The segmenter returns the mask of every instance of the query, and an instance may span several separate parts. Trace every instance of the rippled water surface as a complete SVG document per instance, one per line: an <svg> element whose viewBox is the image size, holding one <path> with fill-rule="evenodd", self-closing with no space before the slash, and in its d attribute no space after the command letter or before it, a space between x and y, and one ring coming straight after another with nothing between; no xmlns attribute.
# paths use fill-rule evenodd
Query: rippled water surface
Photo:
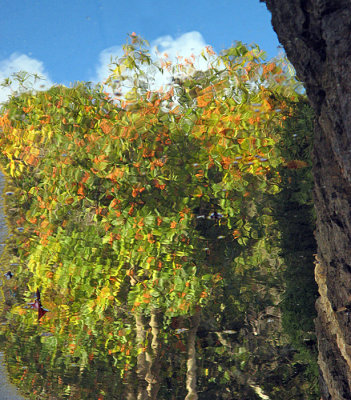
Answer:
<svg viewBox="0 0 351 400"><path fill-rule="evenodd" d="M1 294L0 303L0 314L3 315L7 300L5 294L7 291L7 296L11 295L7 286L7 279L5 275L3 275L10 271L7 268L8 264L5 257L3 255L3 250L5 246L7 232L7 228L4 211L4 204L2 199L5 183L4 175L0 172L0 221L0 252L2 255L0 267L0 296ZM14 385L10 383L10 379L9 378L5 360L5 354L0 350L0 400L24 400L24 397L20 395L18 391ZM1 322L2 326L6 325L6 319L1 318Z"/></svg>
<svg viewBox="0 0 351 400"><path fill-rule="evenodd" d="M313 260L314 248L310 164L305 152L309 145L306 121L312 118L304 101L290 108L298 115L284 131L281 117L273 131L266 114L275 111L267 99L266 88L261 88L264 101L257 102L257 93L243 90L241 97L252 96L253 109L249 101L242 101L242 115L249 115L248 122L224 108L236 103L229 95L227 103L213 100L213 105L202 96L198 104L209 109L195 111L186 104L176 123L173 113L160 110L157 121L151 103L146 100L144 112L138 114L118 108L101 93L83 84L71 89L56 87L37 95L35 113L29 105L35 100L27 93L13 100L12 109L12 128L1 139L7 147L0 155L15 178L2 194L6 202L7 231L1 202L0 319L0 345L5 357L9 380L30 400L60 399L95 400L197 399L201 400L316 399L317 369L315 362ZM284 151L287 144L295 150L290 160L281 158ZM224 119L232 128L224 129L220 120L224 111L228 114ZM17 150L26 140L30 141L21 151ZM0 372L0 378L6 380L6 374Z"/></svg>

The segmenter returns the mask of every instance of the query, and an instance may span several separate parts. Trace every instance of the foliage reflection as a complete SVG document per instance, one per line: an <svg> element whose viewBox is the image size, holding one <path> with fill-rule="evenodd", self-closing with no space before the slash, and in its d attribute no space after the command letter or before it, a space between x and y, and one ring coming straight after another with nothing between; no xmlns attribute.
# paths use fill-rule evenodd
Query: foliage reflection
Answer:
<svg viewBox="0 0 351 400"><path fill-rule="evenodd" d="M313 118L303 96L297 93L299 86L282 62L264 62L257 46L250 49L240 43L216 57L209 47L203 55L211 67L206 71L195 71L191 59L184 65L152 62L146 42L132 34L123 58L118 60L107 83L133 82L124 100L113 99L100 89L81 83L70 89L59 86L37 94L25 93L13 98L4 107L0 123L1 162L14 196L7 196L7 214L13 234L9 239L5 255L10 258L12 278L4 282L8 298L3 314L2 335L12 378L30 398L105 399L197 399L317 398L316 374L306 383L306 365L313 365L313 349L307 358L296 361L296 351L302 351L282 328L280 306L286 286L287 264L282 253L282 215L278 208L286 182L291 183L291 174L300 171L302 181L310 169L309 154L289 159L289 150L281 139L297 134L296 147L304 137L310 145L310 128L308 124L299 132L292 131L289 119L306 121ZM144 71L145 65L161 70L169 69L176 78L168 91L149 91ZM306 268L312 277L311 247ZM310 193L311 183L306 177L306 186L300 193ZM306 340L307 330L301 327L299 339ZM304 296L313 299L315 294L313 286ZM311 204L308 195L302 202Z"/></svg>

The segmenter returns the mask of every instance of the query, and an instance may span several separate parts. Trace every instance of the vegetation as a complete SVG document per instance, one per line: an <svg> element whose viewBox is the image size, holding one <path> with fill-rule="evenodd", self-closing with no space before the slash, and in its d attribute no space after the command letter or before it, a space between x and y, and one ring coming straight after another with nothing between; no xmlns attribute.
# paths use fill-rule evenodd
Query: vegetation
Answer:
<svg viewBox="0 0 351 400"><path fill-rule="evenodd" d="M132 34L123 58L118 60L108 81L113 87L129 82L131 89L124 100L111 97L98 88L83 83L71 88L59 86L35 94L28 92L12 98L3 108L0 123L1 162L14 195L7 198L7 213L13 233L3 256L10 257L15 277L6 284L11 292L3 316L8 323L1 328L9 364L24 366L11 371L14 380L30 398L109 399L243 399L317 399L314 350L302 351L302 344L314 340L312 323L315 289L313 285L313 220L310 195L311 188L309 155L311 111L283 60L265 62L258 47L248 48L240 43L216 57L209 47L202 55L209 63L209 70L196 72L192 60L174 66L166 59L159 64L152 61L145 41ZM145 65L155 71L168 70L175 77L168 91L150 91ZM306 210L309 218L294 222L294 232L301 232L309 245L300 250L291 245L297 239L290 236L291 216L282 216L292 203L297 211ZM39 287L43 306L50 310L37 323L38 315L26 307ZM306 309L297 308L291 287L302 279L301 304L310 304ZM300 263L294 265L292 258L297 250L304 253ZM281 311L286 332L281 327ZM296 322L304 315L303 324Z"/></svg>

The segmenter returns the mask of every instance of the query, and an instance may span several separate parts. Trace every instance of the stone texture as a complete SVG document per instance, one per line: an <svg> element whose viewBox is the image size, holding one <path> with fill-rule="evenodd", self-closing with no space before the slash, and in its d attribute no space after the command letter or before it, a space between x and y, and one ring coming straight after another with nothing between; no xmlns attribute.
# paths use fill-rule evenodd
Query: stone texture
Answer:
<svg viewBox="0 0 351 400"><path fill-rule="evenodd" d="M319 316L316 320L321 376L321 391L324 400L351 399L351 313L347 306L351 306L351 4L350 0L264 0L272 15L272 24L289 58L296 70L299 79L305 83L307 95L316 113L314 151L315 202L317 218L316 236L318 247L318 260L316 264L316 280L319 286L320 297L316 305Z"/></svg>

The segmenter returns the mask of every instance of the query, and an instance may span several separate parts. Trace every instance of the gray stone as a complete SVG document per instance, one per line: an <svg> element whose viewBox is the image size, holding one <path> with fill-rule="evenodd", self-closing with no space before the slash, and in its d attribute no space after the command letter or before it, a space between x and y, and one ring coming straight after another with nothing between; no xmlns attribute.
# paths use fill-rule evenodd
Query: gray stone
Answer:
<svg viewBox="0 0 351 400"><path fill-rule="evenodd" d="M300 80L304 82L309 100L315 111L314 170L315 189L314 193L317 221L316 236L318 247L318 256L316 272L316 278L321 296L316 303L318 314L316 322L316 330L318 338L319 362L321 373L321 392L323 399L344 400L351 400L351 319L346 305L350 303L351 295L351 112L351 6L350 0L264 0L272 15L272 24L294 67Z"/></svg>

